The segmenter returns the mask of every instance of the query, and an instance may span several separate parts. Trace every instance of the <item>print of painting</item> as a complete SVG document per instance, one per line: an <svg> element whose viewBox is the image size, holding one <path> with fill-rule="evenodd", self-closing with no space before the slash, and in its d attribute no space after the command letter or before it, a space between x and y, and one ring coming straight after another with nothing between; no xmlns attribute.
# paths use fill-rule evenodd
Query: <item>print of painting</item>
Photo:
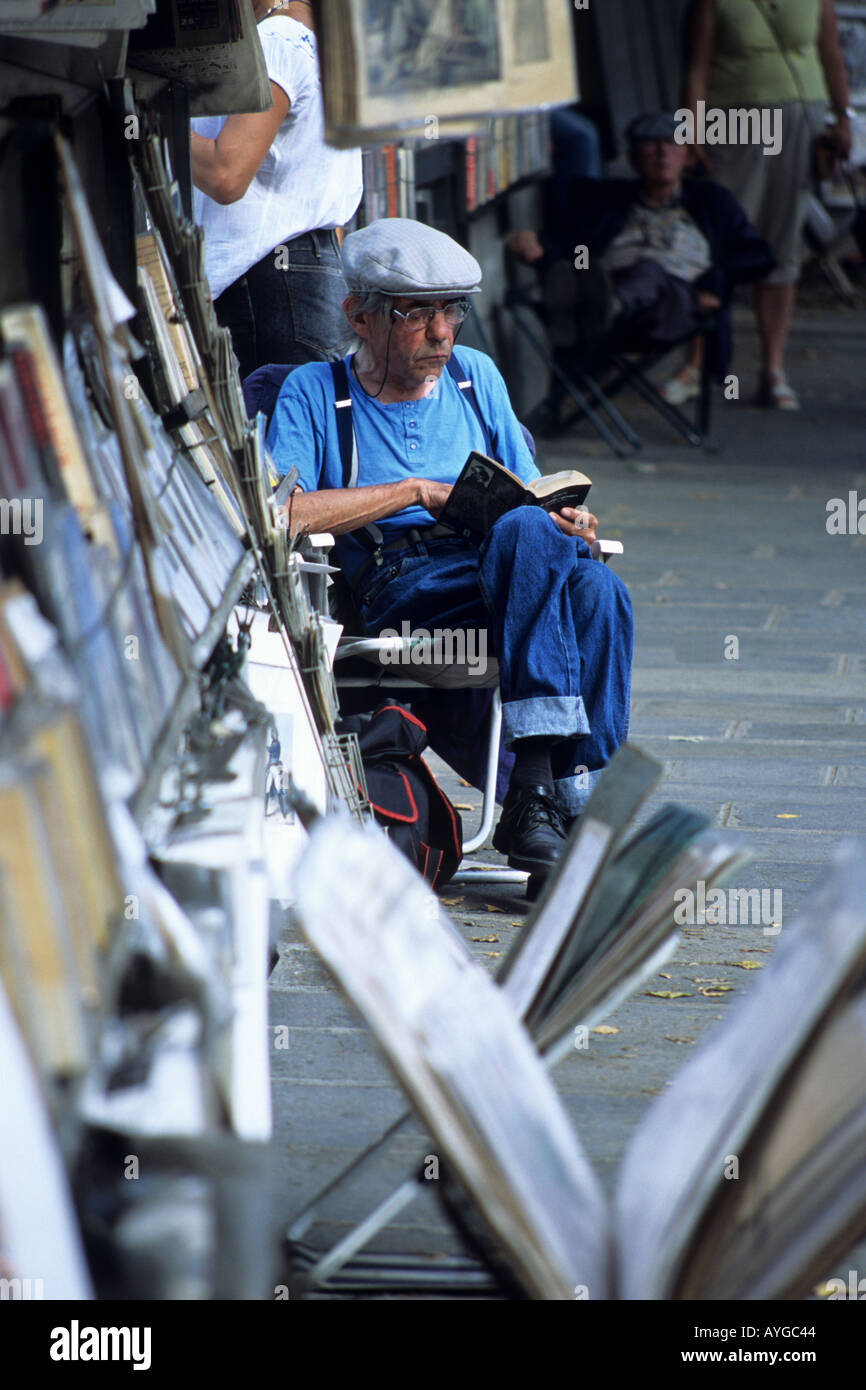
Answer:
<svg viewBox="0 0 866 1390"><path fill-rule="evenodd" d="M366 0L364 15L368 95L387 97L401 93L458 87L502 80L502 70L496 5L490 0Z"/></svg>

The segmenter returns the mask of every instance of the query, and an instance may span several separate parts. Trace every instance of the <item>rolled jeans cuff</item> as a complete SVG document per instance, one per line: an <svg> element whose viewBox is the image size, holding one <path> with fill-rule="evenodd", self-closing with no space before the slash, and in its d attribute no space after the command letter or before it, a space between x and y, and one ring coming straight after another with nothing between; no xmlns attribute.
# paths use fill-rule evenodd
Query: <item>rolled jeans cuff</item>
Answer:
<svg viewBox="0 0 866 1390"><path fill-rule="evenodd" d="M541 696L506 702L502 704L503 736L506 747L510 748L516 740L533 737L568 738L589 734L591 730L582 698L577 696Z"/></svg>
<svg viewBox="0 0 866 1390"><path fill-rule="evenodd" d="M556 779L554 784L557 806L564 815L571 816L581 814L598 778L602 776L605 769L590 771L581 769L577 774L564 778Z"/></svg>

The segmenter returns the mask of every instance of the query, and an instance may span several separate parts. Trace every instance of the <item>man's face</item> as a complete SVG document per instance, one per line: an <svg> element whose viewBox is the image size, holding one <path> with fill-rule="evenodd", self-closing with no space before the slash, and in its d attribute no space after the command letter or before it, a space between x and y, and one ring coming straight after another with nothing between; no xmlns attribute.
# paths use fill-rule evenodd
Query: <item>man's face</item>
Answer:
<svg viewBox="0 0 866 1390"><path fill-rule="evenodd" d="M387 357L389 375L412 386L419 386L431 378L438 379L453 349L455 326L447 324L441 311L449 304L459 302L460 296L448 296L429 300L405 297L393 300L393 308L404 314L416 309L426 312L434 308L438 311L433 317L415 327L395 314L370 315L368 319L369 335L364 335L378 367L384 372Z"/></svg>
<svg viewBox="0 0 866 1390"><path fill-rule="evenodd" d="M633 148L631 158L634 166L643 183L652 186L667 185L676 186L689 159L689 147L673 140L661 139L639 141Z"/></svg>

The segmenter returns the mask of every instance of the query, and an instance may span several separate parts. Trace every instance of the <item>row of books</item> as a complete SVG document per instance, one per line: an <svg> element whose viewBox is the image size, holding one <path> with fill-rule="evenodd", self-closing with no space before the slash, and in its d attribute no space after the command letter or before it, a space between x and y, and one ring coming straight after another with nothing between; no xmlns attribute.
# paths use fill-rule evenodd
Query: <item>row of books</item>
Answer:
<svg viewBox="0 0 866 1390"><path fill-rule="evenodd" d="M93 752L78 713L87 700L58 634L18 579L0 584L0 688L4 718L0 730L0 1039L4 1054L3 1145L0 1154L0 1254L5 1278L24 1282L38 1271L44 1298L189 1297L191 1262L200 1297L220 1297L216 1271L227 1261L222 1297L263 1297L270 1271L263 1244L252 1261L237 1224L220 1220L213 1165L228 1146L268 1139L270 1129L267 1005L268 896L262 856L265 711L234 681L218 690L220 721L211 737L212 712L190 740L174 806L166 809L166 834L146 840L125 802L126 785ZM200 1239L164 1236L177 1184L195 1189ZM246 1187L235 1180L249 1160L233 1153L233 1202L258 1210L259 1174ZM147 1220L141 1210L130 1158L148 1163ZM106 1170L88 1150L102 1147L109 1135L121 1153ZM108 1238L103 1217L108 1204L116 1215ZM123 1248L141 1222L132 1251Z"/></svg>
<svg viewBox="0 0 866 1390"><path fill-rule="evenodd" d="M364 149L362 154L364 194L363 201L363 219L365 224L387 217L415 218L416 212L415 146L390 144Z"/></svg>
<svg viewBox="0 0 866 1390"><path fill-rule="evenodd" d="M497 118L487 122L484 132L467 137L465 146L466 205L470 212L482 206L516 182L526 177L549 173L550 162L549 121L546 112L538 111L512 117Z"/></svg>
<svg viewBox="0 0 866 1390"><path fill-rule="evenodd" d="M3 500L0 546L0 1039L14 1075L4 1089L3 1130L16 1137L0 1156L0 1265L12 1280L40 1271L46 1297L263 1297L270 1277L265 1227L251 1246L247 1238L264 1215L263 1187L253 1154L271 1132L266 997L270 898L263 853L268 713L242 684L244 633L225 638L226 624L255 570L277 619L283 602L308 664L315 665L292 582L276 583L267 545L287 546L271 506L261 424L248 421L228 336L216 323L203 269L201 235L179 216L176 191L157 135L131 150L138 290L132 304L111 274L69 143L56 136L60 191L74 259L76 296L58 341L35 303L0 311L0 496ZM148 1166L148 1184L127 1182L129 1155ZM325 662L319 683L325 702L331 673ZM110 1235L105 1228L106 1203L116 1214Z"/></svg>
<svg viewBox="0 0 866 1390"><path fill-rule="evenodd" d="M546 174L550 167L549 122L546 112L540 111L489 119L480 130L461 139L457 166L465 180L466 209L472 213L522 179ZM425 141L391 143L363 149L363 220L365 224L383 217L416 217L417 168L419 156L439 138L438 126L432 126Z"/></svg>

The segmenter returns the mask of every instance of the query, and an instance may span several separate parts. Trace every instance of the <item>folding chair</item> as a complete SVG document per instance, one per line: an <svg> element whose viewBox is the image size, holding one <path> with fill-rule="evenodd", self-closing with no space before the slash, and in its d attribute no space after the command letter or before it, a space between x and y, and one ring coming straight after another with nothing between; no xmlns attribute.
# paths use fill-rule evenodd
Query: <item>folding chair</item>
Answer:
<svg viewBox="0 0 866 1390"><path fill-rule="evenodd" d="M574 354L551 352L540 333L527 320L527 313L533 313L542 329L546 326L546 309L529 286L515 284L513 270L509 277L513 281L503 301L518 330L544 362L555 385L545 403L555 413L564 393L574 401L579 410L561 428L568 429L585 417L620 458L641 448L643 441L615 407L611 398L628 384L694 447L702 446L709 432L712 377L717 354L715 349L720 317L714 312L700 319L697 334L663 348L638 352L636 362L632 351L602 344L586 361L579 361ZM646 374L670 352L693 337L703 338L702 370L694 420L690 421L683 411L664 399ZM611 426L618 430L628 448L613 434Z"/></svg>
<svg viewBox="0 0 866 1390"><path fill-rule="evenodd" d="M559 388L559 394L550 391L548 399L560 400L562 393L567 394L578 406L578 415L568 423L585 416L599 435L618 457L624 458L642 447L641 439L616 408L589 371L582 370L577 373L568 373L549 350L540 333L528 323L524 313L532 312L543 326L545 317L543 305L535 298L528 287L513 284L506 292L504 305L522 336L527 340L541 359ZM618 431L622 441L615 435L614 430Z"/></svg>

